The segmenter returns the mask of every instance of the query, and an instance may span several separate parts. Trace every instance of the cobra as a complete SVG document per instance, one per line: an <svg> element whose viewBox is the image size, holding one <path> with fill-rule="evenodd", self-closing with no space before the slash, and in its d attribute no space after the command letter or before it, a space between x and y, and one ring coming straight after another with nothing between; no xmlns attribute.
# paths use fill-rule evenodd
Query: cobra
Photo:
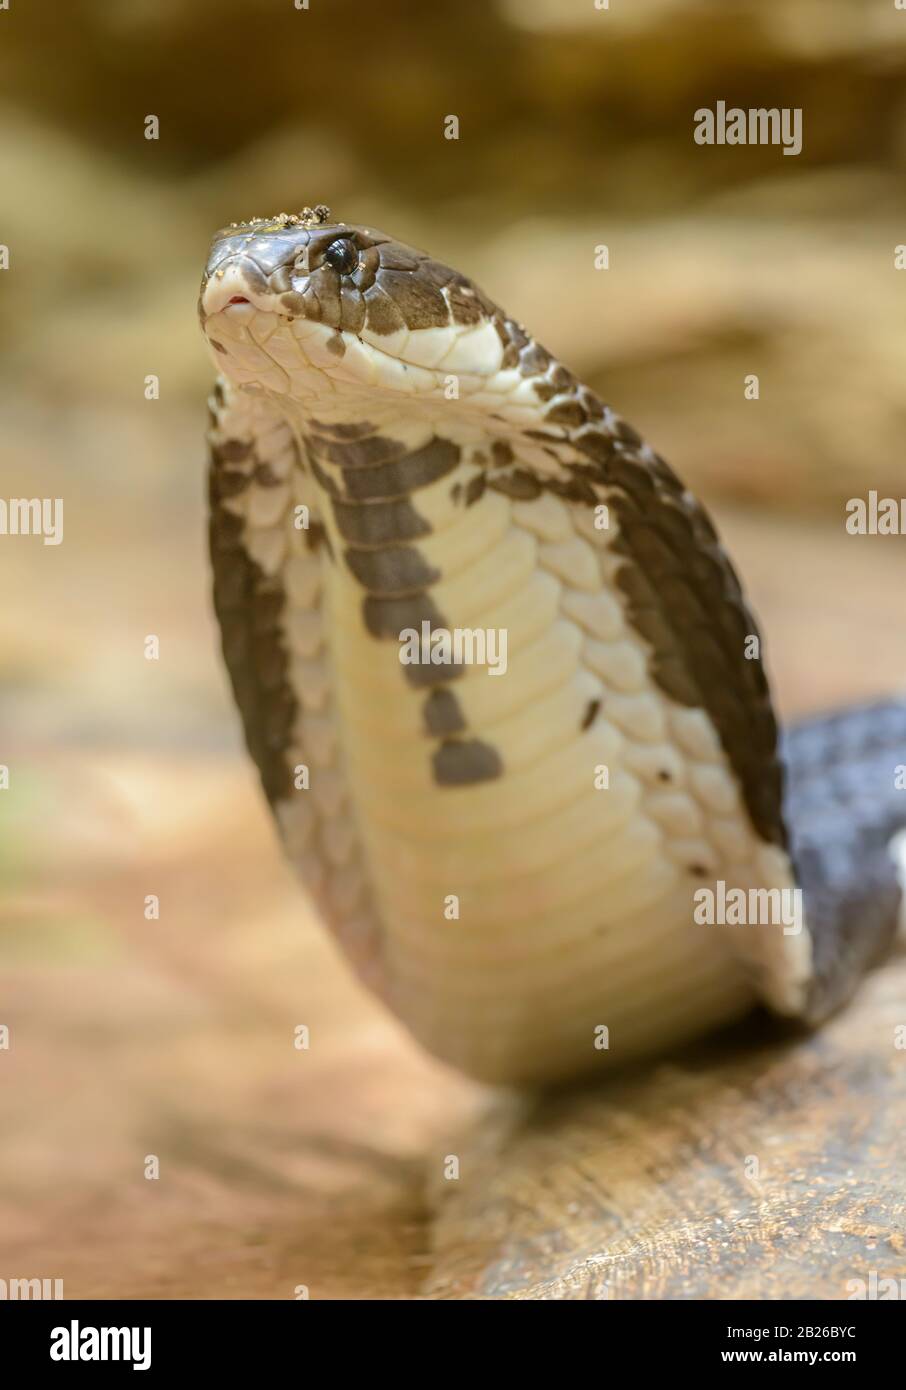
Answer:
<svg viewBox="0 0 906 1390"><path fill-rule="evenodd" d="M234 225L215 235L198 302L203 330L218 370L210 421L210 543L222 647L248 743L290 859L355 968L425 1047L451 1065L492 1083L547 1082L653 1054L743 1015L757 1003L813 1024L837 1008L893 941L902 895L891 843L906 814L896 768L906 762L906 705L895 701L801 725L779 740L757 627L707 513L653 449L465 276L372 228L338 222L322 207ZM495 680L468 641L485 632L506 638L506 666ZM446 639L448 660L401 661L402 636L427 633L424 659Z"/></svg>

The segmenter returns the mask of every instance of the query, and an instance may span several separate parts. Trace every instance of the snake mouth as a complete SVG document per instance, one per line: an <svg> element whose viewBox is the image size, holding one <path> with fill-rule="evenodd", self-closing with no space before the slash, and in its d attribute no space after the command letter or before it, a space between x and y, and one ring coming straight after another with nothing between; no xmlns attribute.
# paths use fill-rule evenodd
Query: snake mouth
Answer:
<svg viewBox="0 0 906 1390"><path fill-rule="evenodd" d="M262 313L275 312L279 295L269 288L259 268L245 258L237 258L226 262L211 272L204 281L200 296L199 309L202 326L211 318L233 305L252 305L255 310ZM263 283L258 288L250 282L254 273Z"/></svg>

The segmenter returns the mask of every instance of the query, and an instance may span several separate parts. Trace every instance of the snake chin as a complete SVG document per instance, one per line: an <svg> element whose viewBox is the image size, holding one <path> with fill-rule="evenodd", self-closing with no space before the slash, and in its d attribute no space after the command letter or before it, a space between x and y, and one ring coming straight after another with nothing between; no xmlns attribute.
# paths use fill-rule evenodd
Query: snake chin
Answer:
<svg viewBox="0 0 906 1390"><path fill-rule="evenodd" d="M217 367L239 388L304 400L337 394L400 396L411 400L453 401L476 390L500 370L502 349L498 334L491 322L462 328L407 330L375 340L373 335L354 333L276 310L237 293L204 321L205 336Z"/></svg>

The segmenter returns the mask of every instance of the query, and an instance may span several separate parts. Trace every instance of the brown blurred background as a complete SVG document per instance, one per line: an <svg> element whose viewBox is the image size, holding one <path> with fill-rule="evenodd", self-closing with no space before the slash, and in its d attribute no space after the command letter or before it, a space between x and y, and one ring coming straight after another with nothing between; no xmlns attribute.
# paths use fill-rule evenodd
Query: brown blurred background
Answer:
<svg viewBox="0 0 906 1390"><path fill-rule="evenodd" d="M11 1028L10 1052L0 1052L0 1276L65 1277L67 1295L245 1296L413 1295L435 1259L423 1174L437 1171L462 1125L485 1123L488 1098L428 1061L348 978L283 865L240 742L210 615L204 541L204 399L212 376L194 319L196 289L211 232L224 223L325 201L339 218L379 226L464 270L635 424L714 509L760 617L783 715L902 687L906 665L903 538L846 535L846 498L904 493L903 310L906 276L894 270L894 246L906 240L906 17L888 0L616 0L606 12L586 0L311 0L307 11L280 0L73 0L68 5L15 3L0 16L0 241L11 249L0 283L1 494L64 498L65 541L55 549L25 536L0 538L3 761L12 783L0 796L0 1021ZM692 113L723 98L729 105L802 107L804 148L696 146ZM293 1050L296 1023L311 1026L311 1051ZM745 374L760 376L760 400L744 399ZM160 376L160 400L144 400L145 375ZM145 1154L160 1157L160 1180L144 1179ZM144 660L144 638L159 635L160 661ZM142 916L149 893L161 897L160 921ZM442 138L448 114L460 117L460 140ZM610 270L593 269L597 244L609 246ZM143 138L148 114L160 118L160 139Z"/></svg>

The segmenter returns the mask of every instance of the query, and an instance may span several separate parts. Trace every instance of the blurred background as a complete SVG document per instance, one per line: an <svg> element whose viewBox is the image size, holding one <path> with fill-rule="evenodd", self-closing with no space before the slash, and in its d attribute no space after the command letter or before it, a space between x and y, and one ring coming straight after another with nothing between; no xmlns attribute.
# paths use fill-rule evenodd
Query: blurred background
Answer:
<svg viewBox="0 0 906 1390"><path fill-rule="evenodd" d="M212 377L194 312L209 237L221 224L325 201L339 218L380 227L467 272L661 450L714 511L761 620L779 708L785 717L901 687L906 675L903 538L846 535L844 503L853 496L904 494L904 274L894 270L895 246L906 241L906 16L886 0L619 0L601 11L589 0L309 0L96 0L19 4L0 14L0 240L10 251L0 282L0 465L3 497L63 497L64 543L1 537L2 741L11 786L0 794L0 1021L10 1028L10 1051L0 1051L0 1277L64 1277L68 1296L247 1296L412 1295L433 1258L422 1174L442 1164L451 1129L480 1119L488 1098L427 1060L348 978L283 864L238 734L210 612L204 535L205 399ZM692 113L716 104L802 107L803 150L695 145ZM308 1053L292 1047L298 1022L312 1029ZM160 920L144 920L145 895L160 896ZM146 635L160 637L160 660L144 659ZM748 373L760 377L760 400L743 397ZM145 400L146 375L160 377L160 400ZM442 136L448 114L460 118L459 141ZM609 246L610 269L593 268L598 244ZM143 1176L148 1154L160 1158L160 1180ZM160 139L145 139L145 116L159 117Z"/></svg>

